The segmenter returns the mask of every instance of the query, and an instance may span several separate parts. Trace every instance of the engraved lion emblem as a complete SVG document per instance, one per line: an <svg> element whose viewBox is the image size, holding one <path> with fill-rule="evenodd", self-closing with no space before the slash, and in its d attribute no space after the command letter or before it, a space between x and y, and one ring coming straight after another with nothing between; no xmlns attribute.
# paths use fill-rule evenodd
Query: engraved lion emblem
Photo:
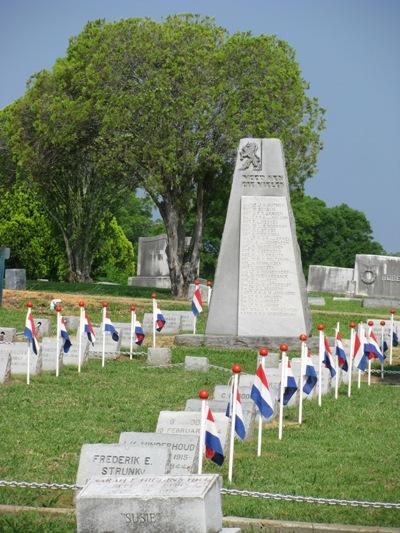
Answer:
<svg viewBox="0 0 400 533"><path fill-rule="evenodd" d="M253 169L258 171L261 170L261 158L257 154L258 149L258 145L254 142L248 142L240 151L239 156L241 161L244 161L242 166L239 170L245 170L249 169L250 165L253 165Z"/></svg>

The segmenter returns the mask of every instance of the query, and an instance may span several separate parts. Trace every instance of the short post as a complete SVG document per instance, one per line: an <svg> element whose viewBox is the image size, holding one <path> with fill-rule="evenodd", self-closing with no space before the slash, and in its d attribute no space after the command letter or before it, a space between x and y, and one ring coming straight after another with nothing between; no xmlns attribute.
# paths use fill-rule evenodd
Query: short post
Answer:
<svg viewBox="0 0 400 533"><path fill-rule="evenodd" d="M157 310L156 295L157 294L153 293L151 295L152 300L153 318L153 327L152 331L153 337L153 348L157 347L156 346L156 326L157 314Z"/></svg>
<svg viewBox="0 0 400 533"><path fill-rule="evenodd" d="M371 382L371 372L372 360L371 360L368 355L368 386L370 386ZM372 330L374 323L373 321L369 321L368 324L369 328L368 329L368 340L369 340Z"/></svg>
<svg viewBox="0 0 400 533"><path fill-rule="evenodd" d="M232 480L233 466L234 446L234 442L236 419L236 405L237 401L238 381L239 375L241 371L241 366L235 363L232 367L233 377L233 388L231 398L231 407L230 405L231 413L231 426L230 441L229 458L228 475L228 479L231 484Z"/></svg>
<svg viewBox="0 0 400 533"><path fill-rule="evenodd" d="M133 353L133 341L135 333L136 317L136 309L134 305L130 305L131 318L130 337L130 358L132 361Z"/></svg>
<svg viewBox="0 0 400 533"><path fill-rule="evenodd" d="M107 303L108 302L102 302L102 368L104 368L105 364L105 337L106 333L105 329L106 323Z"/></svg>
<svg viewBox="0 0 400 533"><path fill-rule="evenodd" d="M325 325L321 322L317 327L319 334L319 349L318 372L318 405L321 406L322 404L322 364L325 347L324 342L324 333Z"/></svg>
<svg viewBox="0 0 400 533"><path fill-rule="evenodd" d="M350 350L348 366L349 377L348 386L348 396L350 399L351 395L352 377L352 372L354 356L355 336L355 330L356 324L353 320L349 323L350 331Z"/></svg>
<svg viewBox="0 0 400 533"><path fill-rule="evenodd" d="M207 303L209 307L210 305L211 298L212 292L212 282L209 280L207 280L207 286L208 290L207 295Z"/></svg>
<svg viewBox="0 0 400 533"><path fill-rule="evenodd" d="M281 372L280 395L279 416L278 433L278 437L280 441L282 439L283 423L283 404L285 384L286 380L286 376L287 358L286 354L288 350L288 346L285 342L280 345L281 357Z"/></svg>
<svg viewBox="0 0 400 533"><path fill-rule="evenodd" d="M381 331L381 350L383 356L384 354L384 333L385 321L383 320L380 321ZM385 364L381 363L381 379L384 379L384 365Z"/></svg>
<svg viewBox="0 0 400 533"><path fill-rule="evenodd" d="M307 354L307 347L306 343L307 339L307 334L302 334L298 337L301 342L301 354L300 375L299 398L299 416L298 421L301 426L302 423L303 401L303 388L304 384L305 366Z"/></svg>
<svg viewBox="0 0 400 533"><path fill-rule="evenodd" d="M56 350L56 377L60 376L59 375L59 366L60 346L61 326L61 313L62 309L60 305L57 305L55 309L57 313L57 329Z"/></svg>
<svg viewBox="0 0 400 533"><path fill-rule="evenodd" d="M84 307L85 305L83 301L79 301L80 315L79 329L78 348L78 373L82 372L81 371L82 349L82 338L84 327L84 315L85 311Z"/></svg>
<svg viewBox="0 0 400 533"><path fill-rule="evenodd" d="M390 336L389 355L389 364L392 365L393 348L393 344L394 324L394 315L396 312L396 310L395 309L391 309L390 312L391 316L390 327Z"/></svg>
<svg viewBox="0 0 400 533"><path fill-rule="evenodd" d="M30 353L31 351L30 346L30 342L28 342L27 353L27 380L26 382L28 386L30 383ZM28 309L31 311L33 306L32 302L28 302L27 305ZM33 337L34 333L32 330L32 335Z"/></svg>
<svg viewBox="0 0 400 533"><path fill-rule="evenodd" d="M2 246L0 248L0 307L2 304L3 287L3 283L5 272L5 260L9 259L10 255L10 248Z"/></svg>
<svg viewBox="0 0 400 533"><path fill-rule="evenodd" d="M203 389L200 390L198 395L201 401L201 413L200 436L199 446L198 467L198 474L202 474L202 468L204 452L205 440L205 425L206 421L205 419L206 415L207 401L209 394L207 390Z"/></svg>
<svg viewBox="0 0 400 533"><path fill-rule="evenodd" d="M261 413L259 413L258 418L258 439L257 452L257 456L259 457L261 456L262 440L262 417ZM260 358L260 363L262 367L263 370L265 370L265 359L268 354L268 349L266 348L260 348L259 352Z"/></svg>

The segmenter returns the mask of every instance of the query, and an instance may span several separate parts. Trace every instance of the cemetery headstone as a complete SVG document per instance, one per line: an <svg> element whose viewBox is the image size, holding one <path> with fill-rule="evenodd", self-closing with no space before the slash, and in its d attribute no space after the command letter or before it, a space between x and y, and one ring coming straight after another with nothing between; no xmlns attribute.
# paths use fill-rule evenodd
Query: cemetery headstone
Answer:
<svg viewBox="0 0 400 533"><path fill-rule="evenodd" d="M162 330L156 335L173 335L177 334L181 331L182 327L182 320L181 313L177 312L165 311L163 309L163 314L166 322ZM153 313L144 313L143 323L143 327L145 334L152 335ZM192 323L191 328L193 328L193 314L192 317Z"/></svg>
<svg viewBox="0 0 400 533"><path fill-rule="evenodd" d="M362 301L362 307L367 308L378 308L380 307L389 309L393 308L397 309L400 308L400 299L377 298L364 298Z"/></svg>
<svg viewBox="0 0 400 533"><path fill-rule="evenodd" d="M209 368L209 362L207 357L190 356L186 356L185 359L185 371L189 371L208 372Z"/></svg>
<svg viewBox="0 0 400 533"><path fill-rule="evenodd" d="M11 374L26 374L27 370L27 350L28 346L27 342L16 342L9 345L0 343L0 353L11 353ZM41 346L37 357L31 350L30 359L30 375L37 375L41 373L42 369L42 365Z"/></svg>
<svg viewBox="0 0 400 533"><path fill-rule="evenodd" d="M121 433L119 443L122 444L144 448L149 448L155 450L165 448L169 449L171 453L170 475L179 475L195 473L197 471L198 455L198 450L199 440L197 436L183 435L174 435L154 433L126 432Z"/></svg>
<svg viewBox="0 0 400 533"><path fill-rule="evenodd" d="M147 360L148 364L153 366L162 365L167 365L171 363L171 348L158 348L148 347L148 353Z"/></svg>
<svg viewBox="0 0 400 533"><path fill-rule="evenodd" d="M0 306L2 305L3 285L4 276L5 272L5 262L10 256L10 248L2 246L0 248Z"/></svg>
<svg viewBox="0 0 400 533"><path fill-rule="evenodd" d="M208 287L205 282L204 284L200 282L199 287L200 291L203 303L203 304L207 303L208 299ZM196 286L193 282L189 285L188 296L188 300L192 300L194 293L194 291Z"/></svg>
<svg viewBox="0 0 400 533"><path fill-rule="evenodd" d="M356 294L360 296L375 297L393 299L400 299L400 257L361 254L357 254L355 262L354 277L356 284Z"/></svg>
<svg viewBox="0 0 400 533"><path fill-rule="evenodd" d="M70 337L72 345L67 353L63 355L63 364L65 365L78 366L78 353L79 347L78 338L74 337ZM89 342L87 339L86 335L82 337L82 346L81 361L81 365L87 364L89 353Z"/></svg>
<svg viewBox="0 0 400 533"><path fill-rule="evenodd" d="M14 342L16 338L16 328L2 327L0 325L0 343L3 342Z"/></svg>
<svg viewBox="0 0 400 533"><path fill-rule="evenodd" d="M116 359L118 356L120 351L122 339L122 331L118 328L114 325L119 336L119 340L117 342L113 340L111 334L106 331L105 340L105 359ZM94 330L95 336L95 340L94 344L89 343L89 358L102 358L103 338L103 332L101 327L95 327Z"/></svg>
<svg viewBox="0 0 400 533"><path fill-rule="evenodd" d="M79 327L80 320L79 316L64 316L64 319L68 332L75 331L77 331Z"/></svg>
<svg viewBox="0 0 400 533"><path fill-rule="evenodd" d="M213 474L184 476L148 476L115 480L92 480L79 493L76 501L78 533L109 532L130 533L134 531L142 533L189 533L217 533L221 531L222 525L221 490L222 482L220 476Z"/></svg>
<svg viewBox="0 0 400 533"><path fill-rule="evenodd" d="M56 371L56 361L57 341L57 337L44 337L41 343L42 366L42 370L47 371ZM59 369L61 369L63 365L63 344L62 339L60 339L59 346L58 361Z"/></svg>
<svg viewBox="0 0 400 533"><path fill-rule="evenodd" d="M121 332L120 338L121 340L120 348L130 348L130 344L131 324L128 322L115 322L113 323L115 327L115 328ZM133 340L133 350L135 351L139 349L140 347L134 343L135 337ZM149 334L149 332L146 333Z"/></svg>
<svg viewBox="0 0 400 533"><path fill-rule="evenodd" d="M4 384L9 382L11 377L11 354L9 353L1 353L0 351L0 384Z"/></svg>
<svg viewBox="0 0 400 533"><path fill-rule="evenodd" d="M308 297L308 301L309 305L325 306L326 305L325 298L321 297Z"/></svg>
<svg viewBox="0 0 400 533"><path fill-rule="evenodd" d="M37 333L38 338L41 338L45 336L49 336L51 331L51 323L50 319L44 318L35 318L34 321L36 327Z"/></svg>
<svg viewBox="0 0 400 533"><path fill-rule="evenodd" d="M346 268L320 265L309 265L307 289L308 292L324 292L339 293L339 294L348 292L354 275L354 269L350 268Z"/></svg>
<svg viewBox="0 0 400 533"><path fill-rule="evenodd" d="M170 459L171 453L168 448L156 449L120 444L84 444L81 449L80 458L76 482L77 486L84 486L89 479L98 478L117 478L168 474L170 470Z"/></svg>
<svg viewBox="0 0 400 533"><path fill-rule="evenodd" d="M5 288L12 290L26 290L26 269L5 269Z"/></svg>
<svg viewBox="0 0 400 533"><path fill-rule="evenodd" d="M299 331L310 332L311 322L299 249L296 237L294 218L292 212L282 146L278 139L259 139L247 138L240 141L232 187L220 251L206 329L206 335L226 335L245 337L298 337Z"/></svg>

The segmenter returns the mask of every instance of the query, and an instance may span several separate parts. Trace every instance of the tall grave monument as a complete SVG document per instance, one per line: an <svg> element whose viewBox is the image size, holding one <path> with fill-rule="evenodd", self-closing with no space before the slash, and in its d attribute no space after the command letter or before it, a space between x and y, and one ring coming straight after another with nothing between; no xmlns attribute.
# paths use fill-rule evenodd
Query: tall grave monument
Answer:
<svg viewBox="0 0 400 533"><path fill-rule="evenodd" d="M296 237L295 224L290 202L289 188L281 142L277 139L262 139L244 138L240 142L218 262L206 329L206 336L223 335L236 337L279 338L297 338L301 332L310 333L311 323L299 248Z"/></svg>

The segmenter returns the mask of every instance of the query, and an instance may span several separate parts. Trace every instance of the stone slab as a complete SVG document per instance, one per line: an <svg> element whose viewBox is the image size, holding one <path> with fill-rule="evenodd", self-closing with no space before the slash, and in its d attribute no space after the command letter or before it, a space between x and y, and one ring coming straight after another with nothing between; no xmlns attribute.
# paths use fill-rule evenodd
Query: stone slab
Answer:
<svg viewBox="0 0 400 533"><path fill-rule="evenodd" d="M361 303L361 298L351 297L341 297L335 296L331 299L334 301L357 301Z"/></svg>
<svg viewBox="0 0 400 533"><path fill-rule="evenodd" d="M44 337L41 344L42 350L42 371L55 371L56 369L57 337ZM59 348L58 359L59 369L63 368L63 344L62 339L60 339Z"/></svg>
<svg viewBox="0 0 400 533"><path fill-rule="evenodd" d="M197 334L195 335L181 334L175 336L174 344L181 346L187 346L196 347L205 346L226 348L233 349L245 349L258 350L261 346L266 346L271 350L278 350L281 343L286 342L291 350L293 346L299 347L299 337L243 337L227 335L209 335ZM311 350L317 350L319 345L318 336L313 337L309 337L307 343Z"/></svg>
<svg viewBox="0 0 400 533"><path fill-rule="evenodd" d="M171 357L172 357L170 348L156 348L148 347L148 353L147 360L148 364L153 366L162 365L166 365L171 363Z"/></svg>
<svg viewBox="0 0 400 533"><path fill-rule="evenodd" d="M312 297L310 296L309 295L308 300L309 305L321 306L325 306L326 304L325 298L321 297Z"/></svg>
<svg viewBox="0 0 400 533"><path fill-rule="evenodd" d="M166 234L161 234L156 236L143 237L139 237L138 242L137 276L144 277L169 277L169 273L168 260L166 250L168 243L168 239Z"/></svg>
<svg viewBox="0 0 400 533"><path fill-rule="evenodd" d="M371 321L374 323L372 328L377 339L379 345L381 345L381 332L382 328L380 324L381 319L371 318L366 320L366 324ZM391 325L390 319L385 321L384 332L384 336L388 344L389 344ZM400 330L400 321L394 319L393 324L393 328L395 333L399 334ZM368 326L366 326L366 330L368 330Z"/></svg>
<svg viewBox="0 0 400 533"><path fill-rule="evenodd" d="M344 268L331 266L317 265L309 265L308 277L307 292L319 292L346 293L349 289L349 283L353 281L354 271L352 268Z"/></svg>
<svg viewBox="0 0 400 533"><path fill-rule="evenodd" d="M393 308L397 309L400 308L400 299L377 298L364 298L362 301L362 307L367 308L385 308L389 310Z"/></svg>
<svg viewBox="0 0 400 533"><path fill-rule="evenodd" d="M400 257L362 254L357 254L355 259L354 278L356 282L356 292L357 296L377 297L400 300Z"/></svg>
<svg viewBox="0 0 400 533"><path fill-rule="evenodd" d="M11 374L26 374L27 370L27 350L28 346L27 342L17 342L8 345L6 344L0 344L0 353L11 354ZM37 357L31 350L30 357L30 375L37 375L41 373L42 368L41 347L39 349L39 354Z"/></svg>
<svg viewBox="0 0 400 533"><path fill-rule="evenodd" d="M45 336L49 336L51 333L51 320L47 318L41 318L37 317L39 318L34 318L34 322L36 327L37 333L38 338L41 338Z"/></svg>
<svg viewBox="0 0 400 533"><path fill-rule="evenodd" d="M75 332L78 330L79 326L80 320L79 316L74 316L68 315L70 316L64 316L64 320L66 325L67 330L69 333L73 331Z"/></svg>
<svg viewBox="0 0 400 533"><path fill-rule="evenodd" d="M128 277L128 286L136 286L153 288L157 288L170 289L171 285L170 276L134 276L132 277Z"/></svg>
<svg viewBox="0 0 400 533"><path fill-rule="evenodd" d="M158 476L116 480L92 480L79 492L76 502L78 533L109 533L113 532L124 533L138 532L143 533L217 533L221 531L222 525L221 487L222 481L219 475L204 474L187 476Z"/></svg>
<svg viewBox="0 0 400 533"><path fill-rule="evenodd" d="M176 475L190 474L197 472L198 460L198 452L199 440L197 436L183 435L174 435L155 433L123 432L120 436L119 443L129 445L148 448L155 450L165 448L169 449L171 453L170 475Z"/></svg>
<svg viewBox="0 0 400 533"><path fill-rule="evenodd" d="M123 348L130 348L130 344L131 326L130 322L113 322L115 328L121 332L120 336L121 342L120 347ZM137 351L140 347L136 344L135 343L133 338L133 351Z"/></svg>
<svg viewBox="0 0 400 533"><path fill-rule="evenodd" d="M203 304L207 304L208 298L208 286L205 284L200 283L199 286L200 291ZM194 292L196 286L193 282L189 285L188 296L188 300L192 300Z"/></svg>
<svg viewBox="0 0 400 533"><path fill-rule="evenodd" d="M79 345L78 338L74 337L70 337L72 345L70 349L67 354L63 354L63 364L65 365L78 366L78 351ZM85 335L82 339L82 349L81 366L87 363L89 354L89 341Z"/></svg>
<svg viewBox="0 0 400 533"><path fill-rule="evenodd" d="M105 359L115 359L118 357L121 347L122 337L122 333L120 329L116 328L119 338L117 342L113 340L111 334L108 332L106 332L105 339ZM103 332L101 327L95 327L94 330L96 340L94 344L89 343L89 358L102 358L103 340Z"/></svg>
<svg viewBox="0 0 400 533"><path fill-rule="evenodd" d="M0 343L3 342L14 342L16 339L16 332L17 334L16 328L4 327L0 327Z"/></svg>
<svg viewBox="0 0 400 533"><path fill-rule="evenodd" d="M79 464L77 475L76 484L83 487L89 479L100 478L117 478L168 474L170 470L170 461L171 453L168 448L161 448L159 449L121 444L84 444L81 449Z"/></svg>
<svg viewBox="0 0 400 533"><path fill-rule="evenodd" d="M161 332L156 332L156 335L173 335L178 334L181 330L181 314L172 314L163 310L162 312L166 321L164 326ZM148 335L152 335L153 313L145 313L143 320L143 327L144 333Z"/></svg>
<svg viewBox="0 0 400 533"><path fill-rule="evenodd" d="M11 354L9 353L0 353L0 384L5 384L9 382L11 378Z"/></svg>
<svg viewBox="0 0 400 533"><path fill-rule="evenodd" d="M185 370L187 371L208 372L209 370L209 362L207 357L191 356L186 356L185 359Z"/></svg>
<svg viewBox="0 0 400 533"><path fill-rule="evenodd" d="M192 435L199 436L200 432L200 412L178 411L161 411L157 423L156 433L182 435ZM218 434L220 438L222 447L225 449L228 442L228 435L230 424L230 420L222 413L213 413Z"/></svg>
<svg viewBox="0 0 400 533"><path fill-rule="evenodd" d="M16 290L26 290L26 269L5 269L5 280L4 285L5 289Z"/></svg>

